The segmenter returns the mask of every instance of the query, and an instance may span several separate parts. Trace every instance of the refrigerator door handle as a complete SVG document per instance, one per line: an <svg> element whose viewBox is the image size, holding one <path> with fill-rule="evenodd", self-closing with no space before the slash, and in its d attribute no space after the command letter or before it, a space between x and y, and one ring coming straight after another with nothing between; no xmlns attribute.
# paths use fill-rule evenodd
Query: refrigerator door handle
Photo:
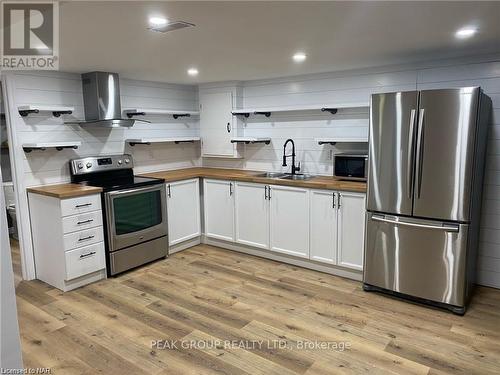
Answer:
<svg viewBox="0 0 500 375"><path fill-rule="evenodd" d="M449 224L437 225L423 224L404 221L395 220L386 218L382 216L372 215L371 219L375 221L382 222L399 225L429 229L443 230L449 232L459 232L459 225Z"/></svg>
<svg viewBox="0 0 500 375"><path fill-rule="evenodd" d="M423 108L419 110L418 128L417 141L417 155L416 176L416 180L417 198L420 198L421 190L422 175L423 153L424 126L424 115L425 111Z"/></svg>
<svg viewBox="0 0 500 375"><path fill-rule="evenodd" d="M413 173L414 155L413 149L414 143L414 127L416 111L415 109L412 109L410 115L409 131L407 161L407 176L406 182L408 194L408 198L411 199L413 192L413 183L414 171Z"/></svg>

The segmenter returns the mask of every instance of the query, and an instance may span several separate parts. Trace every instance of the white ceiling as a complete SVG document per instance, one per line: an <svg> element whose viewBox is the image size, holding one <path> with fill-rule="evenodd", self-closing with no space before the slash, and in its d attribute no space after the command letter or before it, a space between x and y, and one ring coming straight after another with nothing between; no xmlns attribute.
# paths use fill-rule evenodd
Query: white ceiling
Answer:
<svg viewBox="0 0 500 375"><path fill-rule="evenodd" d="M232 80L246 80L350 69L493 52L500 52L500 2L287 2L210 2L156 2L101 1L97 2L62 2L60 9L61 28L60 69L64 71L79 72L102 70L117 72L123 77L146 80L181 83L193 83ZM165 34L147 31L148 19L150 15L163 15L172 21L181 20L194 23L197 27L173 31ZM469 40L458 40L453 36L456 30L467 25L479 27L479 33ZM307 52L308 59L302 64L295 64L290 57L298 50ZM193 66L199 69L199 76L195 78L187 76L186 70Z"/></svg>

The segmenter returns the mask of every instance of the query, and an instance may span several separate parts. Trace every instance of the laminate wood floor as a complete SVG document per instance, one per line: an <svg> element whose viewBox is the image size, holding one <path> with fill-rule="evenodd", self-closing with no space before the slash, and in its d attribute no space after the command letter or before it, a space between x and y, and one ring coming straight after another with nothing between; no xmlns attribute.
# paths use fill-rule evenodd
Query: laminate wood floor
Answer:
<svg viewBox="0 0 500 375"><path fill-rule="evenodd" d="M351 374L355 373L432 374L500 374L500 290L479 287L468 313L463 317L362 291L360 283L346 279L205 245L200 245L119 277L102 281L65 294L39 281L21 282L17 287L17 301L25 367L49 367L53 374L261 374ZM151 347L152 340L164 340L159 347ZM325 347L302 347L306 345L314 345L315 341Z"/></svg>

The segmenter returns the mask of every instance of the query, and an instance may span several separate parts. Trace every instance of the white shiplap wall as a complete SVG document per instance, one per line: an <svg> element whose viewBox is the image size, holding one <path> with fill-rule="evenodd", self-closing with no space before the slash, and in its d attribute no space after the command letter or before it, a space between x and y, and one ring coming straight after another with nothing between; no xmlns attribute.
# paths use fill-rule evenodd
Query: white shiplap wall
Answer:
<svg viewBox="0 0 500 375"><path fill-rule="evenodd" d="M243 92L243 106L248 108L297 107L314 104L368 102L370 94L378 92L468 86L481 86L493 101L493 107L488 141L486 170L483 194L483 204L481 226L478 284L500 288L500 56L489 56L456 61L442 61L410 66L384 67L362 70L320 74L247 82L241 84ZM302 163L304 173L332 175L332 152L362 149L362 145L347 144L334 146L318 146L314 138L336 136L351 137L367 135L368 129L368 109L339 110L336 115L322 114L317 111L274 114L269 118L252 116L246 121L244 132L245 136L269 136L272 140L271 145L245 145L245 158L241 160L227 160L203 159L203 165L273 171L286 170L281 166L284 141L292 137L296 142L298 158Z"/></svg>
<svg viewBox="0 0 500 375"><path fill-rule="evenodd" d="M194 117L175 120L170 116L148 116L149 124L136 123L131 129L117 128L107 129L96 126L90 127L64 124L64 121L72 121L84 118L83 100L80 75L56 72L4 72L1 78L7 90L9 116L13 131L10 144L15 154L16 167L14 181L19 193L16 208L21 218L24 238L20 239L27 270L26 277L33 277L32 257L28 208L25 189L30 186L68 182L70 178L68 161L73 158L95 155L107 155L127 152L133 154L136 173L195 166L200 164L199 143L190 144L184 143L178 145L164 143L130 146L123 141L128 138L146 137L151 138L162 138L178 136L191 136L199 134L199 119ZM194 86L167 84L120 79L122 108L198 110L198 88ZM75 106L74 114L55 118L49 113L35 114L22 118L17 111L18 106L27 104ZM82 141L82 146L77 150L67 150L57 151L53 149L24 153L21 146L24 142Z"/></svg>

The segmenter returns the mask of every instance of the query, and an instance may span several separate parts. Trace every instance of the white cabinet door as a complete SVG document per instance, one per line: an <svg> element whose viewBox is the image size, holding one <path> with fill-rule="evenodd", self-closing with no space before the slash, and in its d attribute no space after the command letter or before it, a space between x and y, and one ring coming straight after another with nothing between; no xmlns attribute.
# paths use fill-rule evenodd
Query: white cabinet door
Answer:
<svg viewBox="0 0 500 375"><path fill-rule="evenodd" d="M236 135L236 129L233 129L234 116L232 114L233 105L232 104L232 92L224 92L220 93L206 93L200 94L200 132L202 140L202 157L239 157L236 144L231 144L230 139Z"/></svg>
<svg viewBox="0 0 500 375"><path fill-rule="evenodd" d="M336 264L337 260L337 223L336 192L323 190L310 190L310 259L321 262Z"/></svg>
<svg viewBox="0 0 500 375"><path fill-rule="evenodd" d="M270 246L271 250L300 257L309 258L309 190L307 189L272 185L270 189Z"/></svg>
<svg viewBox="0 0 500 375"><path fill-rule="evenodd" d="M230 181L205 179L204 182L204 223L206 236L229 241L234 241L234 183Z"/></svg>
<svg viewBox="0 0 500 375"><path fill-rule="evenodd" d="M172 245L194 238L201 235L200 220L200 206L199 183L199 179L193 179L167 183L167 206L169 237L169 244Z"/></svg>
<svg viewBox="0 0 500 375"><path fill-rule="evenodd" d="M243 244L257 247L267 249L269 248L269 204L266 195L267 186L262 184L256 184L241 182L235 182L235 238L236 242Z"/></svg>
<svg viewBox="0 0 500 375"><path fill-rule="evenodd" d="M339 192L338 205L338 261L338 265L359 270L363 270L364 234L365 236L365 194L359 193L343 192Z"/></svg>

